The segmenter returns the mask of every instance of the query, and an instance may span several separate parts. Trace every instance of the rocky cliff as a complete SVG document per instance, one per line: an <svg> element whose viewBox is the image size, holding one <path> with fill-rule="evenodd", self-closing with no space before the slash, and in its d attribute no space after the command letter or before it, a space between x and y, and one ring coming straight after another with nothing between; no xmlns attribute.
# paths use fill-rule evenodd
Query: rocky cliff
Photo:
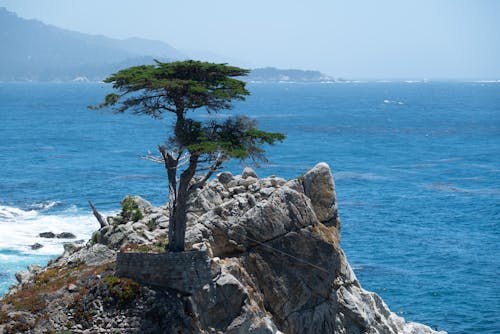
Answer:
<svg viewBox="0 0 500 334"><path fill-rule="evenodd" d="M168 216L165 208L158 208L137 197L133 198L143 216L129 222L126 214L108 219L111 224L96 232L86 246L66 245L64 254L44 268L34 266L17 275L19 283L0 303L0 328L6 333L30 332L37 333L119 333L419 333L437 333L427 326L409 322L391 312L379 296L361 288L340 247L340 224L332 175L328 165L321 163L301 177L288 181L275 177L259 179L253 170L246 168L241 176L222 173L191 198L187 236L187 250L203 252L202 257L187 254L187 258L201 258L200 268L189 268L198 272L207 271L202 275L207 283L188 282L191 289L184 291L175 284L159 284L162 275L182 275L172 260L167 260L160 276L154 280L156 261L164 261L157 255L147 257L142 266L129 261L127 268L120 268L124 263L116 263L116 252L151 253L163 249L168 227ZM126 277L140 277L137 281Z"/></svg>

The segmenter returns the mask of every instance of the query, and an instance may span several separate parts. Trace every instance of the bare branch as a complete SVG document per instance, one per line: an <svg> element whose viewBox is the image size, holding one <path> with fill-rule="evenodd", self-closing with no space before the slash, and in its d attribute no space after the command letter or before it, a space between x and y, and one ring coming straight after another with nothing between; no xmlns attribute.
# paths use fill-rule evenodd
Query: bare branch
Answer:
<svg viewBox="0 0 500 334"><path fill-rule="evenodd" d="M209 170L201 180L193 184L188 188L190 192L195 190L203 186L209 179L213 174L214 172L218 170L225 159L223 154L219 154L214 164L212 164L209 168Z"/></svg>
<svg viewBox="0 0 500 334"><path fill-rule="evenodd" d="M88 202L93 212L93 214L100 224L101 228L102 228L108 225L108 224L104 219L102 216L97 210L91 201L89 200Z"/></svg>
<svg viewBox="0 0 500 334"><path fill-rule="evenodd" d="M156 163L163 164L164 162L163 158L159 156L154 156L149 154L145 156L139 156L140 159L150 161Z"/></svg>

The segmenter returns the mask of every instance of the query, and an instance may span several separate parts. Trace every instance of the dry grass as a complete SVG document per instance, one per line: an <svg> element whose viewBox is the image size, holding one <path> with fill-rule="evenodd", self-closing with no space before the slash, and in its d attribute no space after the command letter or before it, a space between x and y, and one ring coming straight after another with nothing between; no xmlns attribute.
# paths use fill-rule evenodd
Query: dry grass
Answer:
<svg viewBox="0 0 500 334"><path fill-rule="evenodd" d="M114 265L109 263L95 267L91 267L84 265L78 265L71 267L56 267L47 269L34 278L34 284L24 287L14 294L4 297L4 303L13 305L16 310L25 310L37 315L46 308L47 304L45 297L62 289L72 284L76 284L77 281L103 272L111 268Z"/></svg>

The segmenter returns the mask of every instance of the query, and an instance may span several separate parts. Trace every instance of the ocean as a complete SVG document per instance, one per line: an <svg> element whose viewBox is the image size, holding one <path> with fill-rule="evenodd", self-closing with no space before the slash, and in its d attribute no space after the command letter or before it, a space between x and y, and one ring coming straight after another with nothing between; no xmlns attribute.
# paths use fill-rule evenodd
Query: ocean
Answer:
<svg viewBox="0 0 500 334"><path fill-rule="evenodd" d="M420 322L451 333L500 333L500 83L475 82L461 83L402 83L266 84L248 84L252 95L225 114L246 114L255 118L263 129L287 133L287 140L267 149L270 162L255 168L259 176L296 177L322 160L330 165L334 174L342 228L342 246L363 287L379 294L393 311L409 320ZM128 194L139 194L157 206L167 202L167 181L163 167L141 158L167 138L170 128L167 119L160 121L144 117L89 110L87 106L99 103L110 87L103 84L78 84L0 83L0 295L15 281L15 273L31 263L44 264L61 253L64 240L38 238L40 232L71 232L85 241L98 226L86 202L90 199L101 212L112 214L120 209L119 201ZM233 161L224 166L231 172L240 174L246 163ZM37 242L45 246L33 251L30 246Z"/></svg>

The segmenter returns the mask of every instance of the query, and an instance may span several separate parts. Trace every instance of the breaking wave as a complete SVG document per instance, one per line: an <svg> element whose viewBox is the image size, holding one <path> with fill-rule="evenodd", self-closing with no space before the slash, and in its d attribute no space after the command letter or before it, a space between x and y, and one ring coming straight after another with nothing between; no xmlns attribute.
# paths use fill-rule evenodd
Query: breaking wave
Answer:
<svg viewBox="0 0 500 334"><path fill-rule="evenodd" d="M87 241L93 232L100 227L90 213L81 212L74 207L71 207L57 215L53 214L47 214L47 210L58 204L58 202L43 202L31 206L31 207L39 207L38 211L33 209L24 210L16 207L8 206L0 206L0 251L8 250L17 251L24 254L49 255L57 255L62 253L64 243L70 241L83 240ZM56 233L69 232L75 235L77 239L57 239L39 238L40 233L49 231ZM34 243L40 243L43 247L33 251L31 247ZM4 262L7 258L0 258ZM11 256L5 254L1 256Z"/></svg>

